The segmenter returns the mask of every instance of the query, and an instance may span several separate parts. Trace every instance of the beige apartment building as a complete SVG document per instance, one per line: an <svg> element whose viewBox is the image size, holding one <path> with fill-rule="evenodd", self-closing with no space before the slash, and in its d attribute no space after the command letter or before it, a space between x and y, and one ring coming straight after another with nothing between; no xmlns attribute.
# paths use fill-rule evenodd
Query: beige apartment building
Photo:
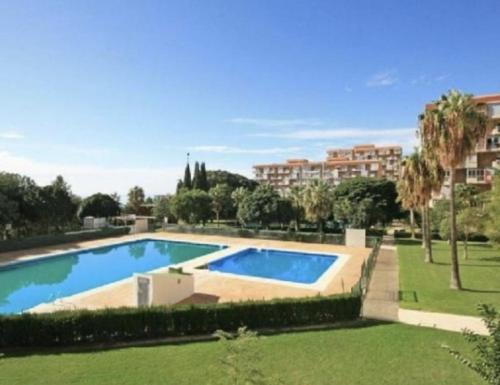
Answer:
<svg viewBox="0 0 500 385"><path fill-rule="evenodd" d="M327 156L325 161L313 162L306 159L291 159L283 163L254 165L255 179L259 182L268 183L283 194L287 193L293 185L304 185L315 179L325 180L333 186L337 185L343 180L357 176L382 177L394 180L399 179L402 154L402 148L398 146L388 146L380 147L370 144L365 144L346 149L335 149L327 150Z"/></svg>
<svg viewBox="0 0 500 385"><path fill-rule="evenodd" d="M485 95L473 97L474 99L484 110L493 121L493 126L491 131L477 144L475 152L469 156L463 164L457 169L456 182L474 185L480 191L485 191L491 189L492 178L495 172L500 172L500 94L493 95ZM440 197L443 198L449 197L449 182L446 178L444 185L441 191ZM429 109L432 105L427 106Z"/></svg>

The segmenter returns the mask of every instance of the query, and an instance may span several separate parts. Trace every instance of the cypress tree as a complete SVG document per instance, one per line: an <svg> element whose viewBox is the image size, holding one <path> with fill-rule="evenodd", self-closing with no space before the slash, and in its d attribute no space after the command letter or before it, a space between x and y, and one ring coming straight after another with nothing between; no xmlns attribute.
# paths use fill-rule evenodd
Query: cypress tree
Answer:
<svg viewBox="0 0 500 385"><path fill-rule="evenodd" d="M204 162L202 162L201 165L199 177L199 181L200 180L198 184L200 189L204 191L208 191L209 189L208 181L207 176L206 167Z"/></svg>
<svg viewBox="0 0 500 385"><path fill-rule="evenodd" d="M200 166L197 160L195 163L193 178L192 181L192 185L193 189L200 189Z"/></svg>
<svg viewBox="0 0 500 385"><path fill-rule="evenodd" d="M176 193L180 193L179 192L184 186L182 185L184 185L182 180L180 178L177 183L176 189Z"/></svg>
<svg viewBox="0 0 500 385"><path fill-rule="evenodd" d="M188 189L192 189L192 182L190 168L189 162L188 164L187 162L184 175L183 186L184 187Z"/></svg>

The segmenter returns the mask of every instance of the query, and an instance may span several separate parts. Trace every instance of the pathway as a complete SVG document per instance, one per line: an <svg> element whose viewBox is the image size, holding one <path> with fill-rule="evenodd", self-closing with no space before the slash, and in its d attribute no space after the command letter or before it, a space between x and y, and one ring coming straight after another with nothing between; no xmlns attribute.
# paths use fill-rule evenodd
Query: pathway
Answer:
<svg viewBox="0 0 500 385"><path fill-rule="evenodd" d="M479 334L486 335L488 334L488 330L479 317L430 312L420 311L405 309L399 309L399 322L418 326L431 327L451 331L460 332L466 329L473 331Z"/></svg>
<svg viewBox="0 0 500 385"><path fill-rule="evenodd" d="M363 317L390 321L398 321L399 297L399 271L397 255L394 245L394 238L391 236L384 236L383 242L375 265L363 305L362 314Z"/></svg>
<svg viewBox="0 0 500 385"><path fill-rule="evenodd" d="M362 316L366 318L376 319L388 321L394 321L412 325L428 327L458 332L467 329L483 335L487 334L487 330L480 318L468 316L403 309L399 309L399 270L397 254L393 236L384 236L383 243L380 250L368 289L367 294L363 303Z"/></svg>

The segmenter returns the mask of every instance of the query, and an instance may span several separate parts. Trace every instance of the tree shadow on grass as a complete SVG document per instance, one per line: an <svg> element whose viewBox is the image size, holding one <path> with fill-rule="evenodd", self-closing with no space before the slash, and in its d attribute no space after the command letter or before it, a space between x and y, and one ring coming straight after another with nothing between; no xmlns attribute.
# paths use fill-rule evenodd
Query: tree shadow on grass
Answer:
<svg viewBox="0 0 500 385"><path fill-rule="evenodd" d="M401 239L396 238L396 245L401 245L410 246L417 245L421 245L422 241L417 239L413 240L414 239Z"/></svg>
<svg viewBox="0 0 500 385"><path fill-rule="evenodd" d="M491 257L483 257L477 258L478 260L488 262L493 262L500 263L500 256L495 256Z"/></svg>
<svg viewBox="0 0 500 385"><path fill-rule="evenodd" d="M500 293L500 290L480 290L476 289L462 288L462 291L467 292L476 293L489 294Z"/></svg>
<svg viewBox="0 0 500 385"><path fill-rule="evenodd" d="M430 266L435 265L440 266L451 266L451 263L443 262L438 262L434 261L433 263L429 263L425 265Z"/></svg>

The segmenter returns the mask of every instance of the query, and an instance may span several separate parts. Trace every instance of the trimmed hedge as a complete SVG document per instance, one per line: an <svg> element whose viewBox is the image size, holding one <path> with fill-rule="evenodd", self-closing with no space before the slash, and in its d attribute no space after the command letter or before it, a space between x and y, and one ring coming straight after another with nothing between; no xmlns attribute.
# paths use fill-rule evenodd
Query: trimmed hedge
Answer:
<svg viewBox="0 0 500 385"><path fill-rule="evenodd" d="M130 231L130 227L109 227L94 231L86 231L71 233L43 235L25 238L0 241L0 252L14 251L39 247L48 246L65 243L76 242L110 237L114 237L128 234Z"/></svg>
<svg viewBox="0 0 500 385"><path fill-rule="evenodd" d="M176 225L174 226L168 226L166 230L172 232L197 234L206 235L214 235L234 237L251 238L265 239L287 241L294 241L310 243L322 243L318 233L306 232L295 232L279 230L274 230L238 228L229 228L199 227L183 225ZM344 244L344 234L324 234L324 243L335 244Z"/></svg>
<svg viewBox="0 0 500 385"><path fill-rule="evenodd" d="M284 299L269 301L253 301L234 303L166 307L160 306L152 307L111 309L92 311L69 311L41 314L25 314L0 317L0 347L39 347L102 343L183 336L212 334L217 330L234 331L241 326L246 326L252 329L277 328L326 324L358 319L360 313L361 299L359 295L336 295L294 299Z"/></svg>
<svg viewBox="0 0 500 385"><path fill-rule="evenodd" d="M215 235L232 237L251 238L287 241L292 241L308 243L322 243L338 245L345 245L345 238L344 234L323 234L323 241L317 232L299 232L276 230L263 230L240 228L227 228L199 227L183 225L172 225L167 227L166 231L181 233L185 233L205 235ZM376 236L366 236L366 247L373 248L380 238Z"/></svg>

